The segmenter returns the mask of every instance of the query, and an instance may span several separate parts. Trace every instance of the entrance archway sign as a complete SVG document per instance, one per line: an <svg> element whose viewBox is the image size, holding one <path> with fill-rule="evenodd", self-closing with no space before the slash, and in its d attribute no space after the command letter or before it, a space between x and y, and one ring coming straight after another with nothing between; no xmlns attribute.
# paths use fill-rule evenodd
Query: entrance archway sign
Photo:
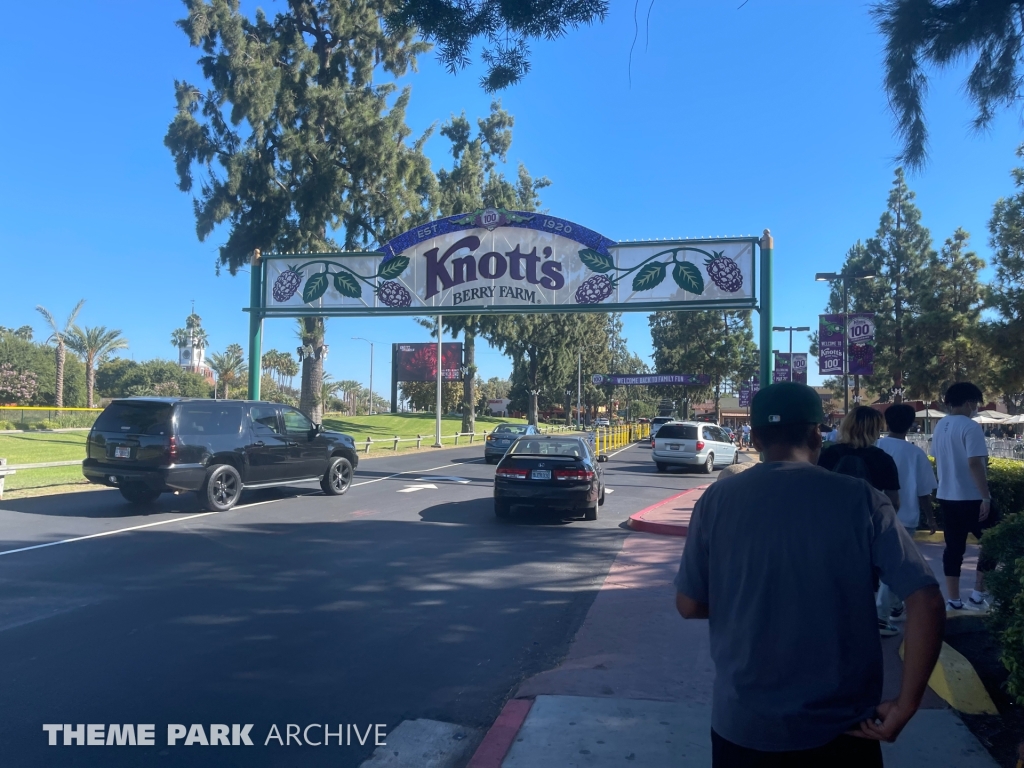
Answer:
<svg viewBox="0 0 1024 768"><path fill-rule="evenodd" d="M251 397L259 398L260 334L263 317L497 314L598 311L605 312L756 309L760 312L761 381L770 380L772 236L754 237L627 242L619 243L581 225L545 214L487 209L441 219L415 228L385 243L377 252L271 254L253 258L250 316L249 382ZM760 287L756 290L755 251L760 248Z"/></svg>

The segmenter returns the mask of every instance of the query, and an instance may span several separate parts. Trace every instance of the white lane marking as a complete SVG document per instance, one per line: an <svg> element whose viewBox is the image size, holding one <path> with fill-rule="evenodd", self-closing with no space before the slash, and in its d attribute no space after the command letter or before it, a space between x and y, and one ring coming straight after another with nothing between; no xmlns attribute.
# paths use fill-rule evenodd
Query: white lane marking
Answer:
<svg viewBox="0 0 1024 768"><path fill-rule="evenodd" d="M468 484L472 481L461 477L455 476L430 476L428 477L421 477L416 480L419 482L429 481L431 480L435 481L448 482L460 484Z"/></svg>
<svg viewBox="0 0 1024 768"><path fill-rule="evenodd" d="M475 459L467 462L455 463L445 465L433 468L422 470L417 470L405 471L372 480L369 480L358 483L354 483L351 487L356 487L379 482L404 475L419 474L435 471L455 466L462 466L471 463L479 463L483 459ZM434 480L439 478L430 478Z"/></svg>
<svg viewBox="0 0 1024 768"><path fill-rule="evenodd" d="M221 513L214 511L193 514L145 524L107 531L19 548L0 552L0 557L13 554L108 536L200 518ZM274 499L238 505L227 511L231 512L292 499L298 496L290 496L279 499ZM378 479L355 483L351 487L379 482L406 474L416 474L416 471L398 473ZM458 465L454 463L424 470L418 472L429 472ZM301 496L320 495L321 490L297 495ZM459 464L476 463L482 460L478 459Z"/></svg>
<svg viewBox="0 0 1024 768"><path fill-rule="evenodd" d="M165 525L222 513L218 511L209 511L145 524L107 531L15 549L0 552L0 556L7 555L107 536L127 532ZM238 505L225 512L232 512L300 497L302 496L321 495L322 491L317 491L279 499L274 499Z"/></svg>
<svg viewBox="0 0 1024 768"><path fill-rule="evenodd" d="M399 493L410 493L422 490L432 489L433 490L438 490L437 486L433 484L421 483L422 484L408 485L404 488L397 491Z"/></svg>
<svg viewBox="0 0 1024 768"><path fill-rule="evenodd" d="M605 488L605 492L608 493L613 493L615 492L614 489L609 488Z"/></svg>
<svg viewBox="0 0 1024 768"><path fill-rule="evenodd" d="M633 443L611 454L608 454L609 458L613 457L631 448L635 447L639 443Z"/></svg>

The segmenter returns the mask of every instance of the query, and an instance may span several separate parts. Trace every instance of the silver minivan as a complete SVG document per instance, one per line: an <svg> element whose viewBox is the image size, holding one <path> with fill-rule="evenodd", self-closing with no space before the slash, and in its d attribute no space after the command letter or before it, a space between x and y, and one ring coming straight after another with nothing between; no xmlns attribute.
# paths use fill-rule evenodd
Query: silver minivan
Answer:
<svg viewBox="0 0 1024 768"><path fill-rule="evenodd" d="M715 468L734 463L738 460L738 454L727 433L717 425L700 422L674 422L661 426L653 441L652 458L659 472L665 472L670 467L699 466L704 473L711 473Z"/></svg>

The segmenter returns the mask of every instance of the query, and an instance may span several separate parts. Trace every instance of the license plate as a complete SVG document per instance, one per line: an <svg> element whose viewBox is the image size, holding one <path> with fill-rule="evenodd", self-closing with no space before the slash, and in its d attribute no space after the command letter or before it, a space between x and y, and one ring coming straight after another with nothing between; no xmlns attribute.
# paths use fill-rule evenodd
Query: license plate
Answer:
<svg viewBox="0 0 1024 768"><path fill-rule="evenodd" d="M537 480L551 480L551 470L533 470L531 474L532 479Z"/></svg>
<svg viewBox="0 0 1024 768"><path fill-rule="evenodd" d="M115 452L114 454L115 458L123 458L125 459L130 458L130 447L115 447Z"/></svg>
<svg viewBox="0 0 1024 768"><path fill-rule="evenodd" d="M510 441L506 439L502 439L504 440L499 440L498 439L497 444L501 446L506 446L508 445Z"/></svg>
<svg viewBox="0 0 1024 768"><path fill-rule="evenodd" d="M672 450L676 451L680 450L680 446L677 444L670 444L669 446L670 450Z"/></svg>

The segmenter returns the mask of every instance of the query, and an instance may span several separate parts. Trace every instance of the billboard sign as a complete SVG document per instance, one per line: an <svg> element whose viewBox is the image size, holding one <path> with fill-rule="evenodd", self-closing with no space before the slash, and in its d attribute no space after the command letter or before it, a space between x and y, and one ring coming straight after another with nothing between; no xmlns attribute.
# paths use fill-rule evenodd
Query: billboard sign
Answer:
<svg viewBox="0 0 1024 768"><path fill-rule="evenodd" d="M705 386L710 384L710 375L704 374L593 374L592 383L596 386L608 385L617 386L660 385Z"/></svg>
<svg viewBox="0 0 1024 768"><path fill-rule="evenodd" d="M847 326L847 336L849 347L848 357L849 373L857 375L874 375L875 317L875 313L854 313L849 315Z"/></svg>
<svg viewBox="0 0 1024 768"><path fill-rule="evenodd" d="M441 219L409 231L389 241L376 252L276 254L265 257L263 312L268 316L314 311L325 315L407 314L479 314L681 308L755 308L754 238L619 243L572 222L538 213L488 209Z"/></svg>
<svg viewBox="0 0 1024 768"><path fill-rule="evenodd" d="M393 344L393 375L395 381L406 382L417 382L436 381L437 371L437 342L422 343ZM461 342L444 342L442 349L442 380L448 382L462 381L461 367L463 350Z"/></svg>
<svg viewBox="0 0 1024 768"><path fill-rule="evenodd" d="M843 374L843 365L845 334L843 314L824 314L819 316L818 354L819 374L825 376L837 376Z"/></svg>

